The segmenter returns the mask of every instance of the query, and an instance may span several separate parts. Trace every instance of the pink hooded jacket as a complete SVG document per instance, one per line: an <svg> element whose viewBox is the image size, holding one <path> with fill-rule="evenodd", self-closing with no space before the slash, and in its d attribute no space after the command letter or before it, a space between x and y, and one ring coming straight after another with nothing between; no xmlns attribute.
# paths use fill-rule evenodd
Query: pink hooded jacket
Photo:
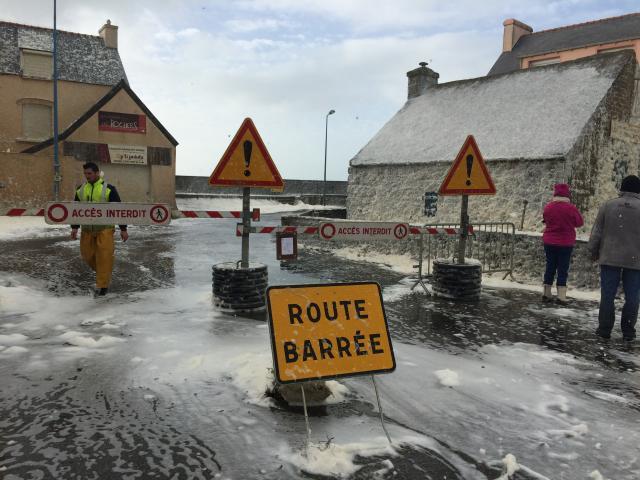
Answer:
<svg viewBox="0 0 640 480"><path fill-rule="evenodd" d="M575 229L583 226L584 222L580 213L576 207L570 201L570 189L568 184L557 184L554 188L554 198L544 207L543 218L546 226L543 235L543 241L545 245L560 246L574 246L576 242L576 233Z"/></svg>

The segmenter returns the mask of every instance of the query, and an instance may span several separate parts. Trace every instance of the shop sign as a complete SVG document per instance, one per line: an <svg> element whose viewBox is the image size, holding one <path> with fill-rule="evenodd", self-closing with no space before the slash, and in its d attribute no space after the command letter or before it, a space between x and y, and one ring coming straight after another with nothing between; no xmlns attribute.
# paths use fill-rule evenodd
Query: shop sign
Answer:
<svg viewBox="0 0 640 480"><path fill-rule="evenodd" d="M146 116L144 115L123 113L114 112L100 111L98 114L98 129L102 131L124 132L133 133L146 133Z"/></svg>
<svg viewBox="0 0 640 480"><path fill-rule="evenodd" d="M115 164L124 164L147 165L147 146L127 145L119 145L109 144L108 148L110 163Z"/></svg>

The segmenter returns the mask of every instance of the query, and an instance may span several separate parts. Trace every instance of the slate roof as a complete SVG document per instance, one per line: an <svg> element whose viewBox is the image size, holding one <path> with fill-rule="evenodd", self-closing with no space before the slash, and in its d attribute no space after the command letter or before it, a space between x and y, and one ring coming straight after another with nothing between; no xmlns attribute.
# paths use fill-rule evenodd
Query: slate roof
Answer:
<svg viewBox="0 0 640 480"><path fill-rule="evenodd" d="M640 13L625 15L548 30L536 32L521 37L513 48L511 52L503 52L489 71L488 75L502 74L520 69L520 59L524 57L549 53L583 47L640 38Z"/></svg>
<svg viewBox="0 0 640 480"><path fill-rule="evenodd" d="M123 79L81 116L62 132L58 136L59 142L66 140L69 136L81 126L111 100L120 90L124 90L156 126L174 146L179 145L177 141L159 121L148 108ZM21 153L36 153L54 144L52 137L22 151Z"/></svg>
<svg viewBox="0 0 640 480"><path fill-rule="evenodd" d="M105 47L103 39L99 36L86 35L58 30L58 78L62 80L101 85L114 85L126 77L125 71L117 49ZM53 44L52 35L54 30L43 28L0 21L0 74L20 75L20 49L28 49L51 52Z"/></svg>
<svg viewBox="0 0 640 480"><path fill-rule="evenodd" d="M623 69L630 62L636 62L631 50L594 56L574 61L517 71L512 73L441 84L430 88L423 94L408 101L350 162L352 166L395 164L420 164L442 161L452 162L468 134L473 134L485 159L489 160L542 159L562 157L568 153L599 104Z"/></svg>

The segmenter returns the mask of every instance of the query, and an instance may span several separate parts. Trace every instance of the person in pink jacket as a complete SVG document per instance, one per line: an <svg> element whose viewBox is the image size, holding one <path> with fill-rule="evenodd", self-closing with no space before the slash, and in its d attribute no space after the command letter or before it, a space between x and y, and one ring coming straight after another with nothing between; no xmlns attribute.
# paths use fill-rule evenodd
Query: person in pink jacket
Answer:
<svg viewBox="0 0 640 480"><path fill-rule="evenodd" d="M545 206L543 213L543 220L545 227L543 234L543 240L546 259L546 268L544 276L544 286L543 301L552 301L552 289L554 278L557 272L557 300L562 303L567 303L567 283L568 273L572 252L576 242L576 228L583 226L584 222L580 213L570 200L570 188L568 184L561 183L555 185L552 201Z"/></svg>

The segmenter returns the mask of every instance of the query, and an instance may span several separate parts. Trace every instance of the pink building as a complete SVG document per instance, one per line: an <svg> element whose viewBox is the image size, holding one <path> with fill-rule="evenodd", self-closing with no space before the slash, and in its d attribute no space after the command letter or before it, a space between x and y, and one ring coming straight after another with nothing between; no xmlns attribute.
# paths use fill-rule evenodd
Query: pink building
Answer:
<svg viewBox="0 0 640 480"><path fill-rule="evenodd" d="M623 50L635 50L636 59L640 62L640 13L625 15L535 32L533 28L515 19L504 20L503 44L502 53L490 70L489 75L503 74L517 70L569 61L602 53Z"/></svg>

